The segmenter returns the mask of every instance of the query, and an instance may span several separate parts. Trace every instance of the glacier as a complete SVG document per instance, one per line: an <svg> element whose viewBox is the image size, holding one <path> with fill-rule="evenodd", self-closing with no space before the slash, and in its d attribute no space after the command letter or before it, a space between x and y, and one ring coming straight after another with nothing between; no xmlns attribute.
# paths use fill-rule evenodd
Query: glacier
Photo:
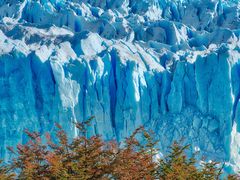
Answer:
<svg viewBox="0 0 240 180"><path fill-rule="evenodd" d="M182 138L186 138L186 143L190 143L192 151L199 150L202 155L212 159L226 163L226 172L240 171L240 38L240 2L231 0L102 0L0 0L0 143L0 157L8 160L11 155L7 150L7 146L15 146L19 143L25 143L27 139L24 133L25 128L38 131L42 134L46 132L54 133L54 123L59 122L71 138L77 135L73 122L85 120L93 115L95 116L92 126L88 130L88 135L101 134L105 140L114 139L120 140L131 134L134 129L142 125L154 130L160 141L160 149L164 152L173 141Z"/></svg>

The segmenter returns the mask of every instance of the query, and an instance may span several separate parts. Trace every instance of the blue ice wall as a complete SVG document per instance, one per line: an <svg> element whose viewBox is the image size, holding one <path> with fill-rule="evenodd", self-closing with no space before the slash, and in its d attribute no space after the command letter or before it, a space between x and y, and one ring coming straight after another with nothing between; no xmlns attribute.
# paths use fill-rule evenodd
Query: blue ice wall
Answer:
<svg viewBox="0 0 240 180"><path fill-rule="evenodd" d="M88 135L101 134L105 140L115 138L120 140L129 135L138 126L143 125L154 130L161 140L160 147L163 153L171 142L182 137L186 137L186 143L192 143L192 151L199 150L201 154L211 159L226 162L234 170L239 169L240 159L239 153L240 113L240 68L239 64L240 52L239 42L240 32L239 5L238 1L209 0L192 0L188 1L182 0L84 0L80 1L56 0L16 0L0 1L0 156L8 160L9 154L5 148L27 140L23 132L25 128L39 131L43 134L48 131L54 132L54 122L61 123L71 138L78 134L72 122L83 121L94 114L95 120L89 130Z"/></svg>

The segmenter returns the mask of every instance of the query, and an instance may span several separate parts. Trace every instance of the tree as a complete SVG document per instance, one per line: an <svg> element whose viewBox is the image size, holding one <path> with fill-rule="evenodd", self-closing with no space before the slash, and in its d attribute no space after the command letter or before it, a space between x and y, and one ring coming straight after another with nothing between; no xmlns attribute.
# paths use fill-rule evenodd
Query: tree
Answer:
<svg viewBox="0 0 240 180"><path fill-rule="evenodd" d="M27 130L25 130L25 132L31 140L26 144L24 145L19 145L18 144L16 153L12 148L11 151L18 157L13 159L11 166L12 169L15 170L19 171L18 176L19 179L44 179L46 174L50 173L47 169L48 166L46 162L46 157L48 153L47 146L42 143L40 136L40 134L36 132L32 132L32 133Z"/></svg>
<svg viewBox="0 0 240 180"><path fill-rule="evenodd" d="M70 141L68 136L60 125L56 124L57 129L56 134L57 142L53 143L51 135L46 134L47 143L43 143L40 134L36 132L25 131L31 141L24 145L18 145L15 152L12 147L8 149L16 155L9 167L5 165L0 167L0 179L14 179L14 175L19 179L61 180L70 179L91 180L98 179L103 180L107 179L126 180L131 179L135 180L142 179L169 179L167 180L176 179L183 180L188 179L192 180L211 179L219 179L222 173L222 168L219 168L219 164L215 162L206 162L199 168L194 154L190 158L185 154L190 145L183 146L176 142L170 147L170 152L157 161L155 157L159 151L157 147L158 140L155 140L152 132L147 131L142 127L137 128L130 137L127 138L120 144L115 141L105 142L98 135L87 138L87 128L91 123L92 117L89 120L74 124L79 131L79 136ZM237 179L237 176L229 176L229 179ZM138 134L142 138L137 138ZM17 172L15 175L13 172Z"/></svg>
<svg viewBox="0 0 240 180"><path fill-rule="evenodd" d="M141 128L136 129L132 135L128 138L126 138L125 142L125 146L126 147L122 148L117 147L117 153L115 153L114 163L112 163L112 177L115 179L124 179L128 180L131 176L131 179L152 179L154 176L156 164L153 160L153 156L155 155L153 151L154 145L155 144L147 131L145 131L143 127L139 127ZM140 143L136 138L137 133L142 133L145 138L147 142L146 144Z"/></svg>
<svg viewBox="0 0 240 180"><path fill-rule="evenodd" d="M0 161L0 165L1 163L0 168L0 179L3 180L11 180L15 178L15 173L13 173L10 167L5 165L2 165L2 161Z"/></svg>
<svg viewBox="0 0 240 180"><path fill-rule="evenodd" d="M186 150L189 149L189 145L183 146L178 143L179 142L174 142L172 146L170 148L170 153L168 154L163 158L159 160L158 167L157 166L158 171L157 176L161 179L176 180L174 179L185 180L197 180L201 179L206 180L204 179L212 180L219 179L223 172L223 167L219 168L219 163L212 161L203 163L201 168L197 168L197 161L195 157L197 155L193 153L192 157L188 158L186 154Z"/></svg>

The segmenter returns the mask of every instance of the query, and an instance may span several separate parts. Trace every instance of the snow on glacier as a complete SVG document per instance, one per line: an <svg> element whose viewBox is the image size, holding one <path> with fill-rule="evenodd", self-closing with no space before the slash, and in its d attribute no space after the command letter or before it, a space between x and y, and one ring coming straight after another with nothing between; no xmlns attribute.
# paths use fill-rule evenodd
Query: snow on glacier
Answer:
<svg viewBox="0 0 240 180"><path fill-rule="evenodd" d="M173 140L185 137L187 143L192 143L192 151L199 150L201 154L215 160L226 162L228 171L240 169L239 137L240 133L240 67L239 63L240 51L240 6L239 1L213 0L82 0L8 0L0 0L0 124L0 157L9 159L9 154L6 150L6 146L14 146L18 143L28 141L22 130L26 128L39 131L43 134L47 131L54 132L54 122L60 122L71 137L75 136L77 132L72 122L82 121L93 115L95 116L93 124L89 129L89 135L101 134L105 140L115 138L120 140L129 135L138 126L143 125L154 130L156 134L161 140L160 147L163 153Z"/></svg>

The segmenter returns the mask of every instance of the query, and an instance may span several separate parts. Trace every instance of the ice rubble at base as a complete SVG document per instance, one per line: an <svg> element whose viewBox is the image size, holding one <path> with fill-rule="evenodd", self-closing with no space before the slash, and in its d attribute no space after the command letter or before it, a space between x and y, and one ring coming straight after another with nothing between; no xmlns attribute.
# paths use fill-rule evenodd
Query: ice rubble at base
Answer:
<svg viewBox="0 0 240 180"><path fill-rule="evenodd" d="M63 0L12 0L6 1L0 0L0 123L0 153L2 158L9 159L6 147L27 141L22 129L38 130L42 133L47 131L54 132L54 122L60 122L71 137L77 133L72 122L86 120L90 115L95 115L94 123L89 130L89 134L102 134L105 139L116 138L120 140L130 134L132 130L143 124L154 130L161 140L161 146L163 152L172 141L185 136L187 143L193 144L192 149L200 149L201 154L220 161L226 161L236 171L240 166L240 143L239 139L240 133L240 66L239 62L240 52L240 18L240 10L238 1L211 0L202 1L198 0L183 1L177 0L75 0L71 1Z"/></svg>

